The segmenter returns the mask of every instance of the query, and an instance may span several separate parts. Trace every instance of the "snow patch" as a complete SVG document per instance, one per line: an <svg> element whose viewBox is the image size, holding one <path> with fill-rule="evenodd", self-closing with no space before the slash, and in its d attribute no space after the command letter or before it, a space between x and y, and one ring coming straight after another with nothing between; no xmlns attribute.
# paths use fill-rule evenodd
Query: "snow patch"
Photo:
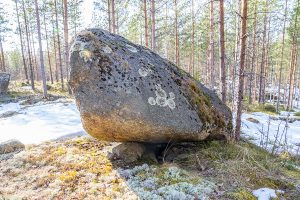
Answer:
<svg viewBox="0 0 300 200"><path fill-rule="evenodd" d="M75 134L86 134L82 126L79 113L74 102L59 100L60 101L48 102L40 102L31 106L23 106L18 103L0 104L0 114L9 111L14 111L20 114L5 118L0 118L0 128L1 126L0 143L11 139L16 139L20 141L25 144L30 144L34 143L37 144L47 140L50 140L60 138L64 136Z"/></svg>
<svg viewBox="0 0 300 200"><path fill-rule="evenodd" d="M289 114L287 112L283 112L281 115L273 116L260 112L256 112L252 113L246 113L242 114L242 137L249 139L253 143L266 149L271 152L273 147L276 140L276 152L288 151L294 154L300 153L300 121L295 121L291 123L290 122L286 123L286 120L282 120L278 117L288 116ZM248 120L248 118L258 119L259 123L254 123ZM285 142L285 134L286 136L286 145ZM290 116L294 115L290 112Z"/></svg>

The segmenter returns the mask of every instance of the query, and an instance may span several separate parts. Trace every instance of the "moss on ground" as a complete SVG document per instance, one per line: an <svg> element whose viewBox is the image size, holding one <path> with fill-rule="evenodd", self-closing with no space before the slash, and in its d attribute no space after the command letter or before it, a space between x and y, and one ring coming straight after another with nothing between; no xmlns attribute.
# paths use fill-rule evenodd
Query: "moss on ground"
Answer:
<svg viewBox="0 0 300 200"><path fill-rule="evenodd" d="M240 189L237 190L239 191L233 192L228 194L228 196L234 199L235 200L257 200L257 198L253 195L252 194L252 193L244 188Z"/></svg>
<svg viewBox="0 0 300 200"><path fill-rule="evenodd" d="M274 115L279 114L276 111L276 107L274 105L270 104L252 104L250 105L246 102L244 102L244 109L248 112L262 112L270 115ZM284 109L283 107L279 107L279 111L283 111Z"/></svg>
<svg viewBox="0 0 300 200"><path fill-rule="evenodd" d="M288 190L290 194L286 194L287 197L297 194L296 185L299 180L300 174L299 169L288 167L287 163L291 163L296 166L300 164L299 160L285 159L271 155L266 151L256 146L246 142L231 143L227 143L220 141L214 141L210 142L202 142L197 144L197 147L194 147L192 153L191 151L183 157L179 154L174 162L179 165L185 168L190 168L191 170L204 169L201 173L205 178L213 178L213 181L223 185L225 191L233 191L237 196L242 195L246 195L245 188L256 189L264 187L269 187L275 189L279 189ZM209 174L207 171L209 168Z"/></svg>
<svg viewBox="0 0 300 200"><path fill-rule="evenodd" d="M297 112L293 115L299 117L300 117L300 112Z"/></svg>
<svg viewBox="0 0 300 200"><path fill-rule="evenodd" d="M42 89L42 82L40 81L35 81L35 91L31 90L30 85L24 82L20 81L10 81L8 92L8 96L15 99L22 98L33 95L41 95L43 94ZM65 86L63 91L60 82L56 82L52 84L50 83L52 82L47 82L47 86L48 92L49 95L56 96L69 97L68 90L67 92L66 80L65 82ZM26 86L27 88L24 87Z"/></svg>

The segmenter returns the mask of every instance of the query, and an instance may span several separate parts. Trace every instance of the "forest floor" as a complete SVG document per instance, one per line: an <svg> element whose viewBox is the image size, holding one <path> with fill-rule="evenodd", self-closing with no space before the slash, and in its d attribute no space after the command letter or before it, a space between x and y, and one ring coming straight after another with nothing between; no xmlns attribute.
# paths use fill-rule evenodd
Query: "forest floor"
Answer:
<svg viewBox="0 0 300 200"><path fill-rule="evenodd" d="M260 112L243 114L243 141L233 144L226 143L222 141L210 141L186 144L174 144L168 151L166 159L156 162L141 159L134 163L126 164L120 160L110 160L108 155L112 148L119 144L100 141L94 139L85 134L80 122L80 118L73 99L53 86L49 100L43 99L39 93L32 93L29 88L13 82L9 96L0 103L0 123L1 129L0 142L10 139L17 139L26 144L25 150L10 157L0 158L0 199L161 199L257 199L254 195L269 199L276 196L281 199L300 199L300 159L282 150L279 141L276 147L277 155L273 155L263 149L266 140L262 137L262 127L269 128L269 138L278 132L274 123L285 120L277 119L281 115L271 115L276 117L269 120L270 115ZM287 150L291 150L295 153L294 148L299 136L291 134L293 130L297 132L298 121L290 120L288 134L292 136ZM280 135L284 132L285 124L279 131ZM270 144L269 151L274 138L267 140Z"/></svg>

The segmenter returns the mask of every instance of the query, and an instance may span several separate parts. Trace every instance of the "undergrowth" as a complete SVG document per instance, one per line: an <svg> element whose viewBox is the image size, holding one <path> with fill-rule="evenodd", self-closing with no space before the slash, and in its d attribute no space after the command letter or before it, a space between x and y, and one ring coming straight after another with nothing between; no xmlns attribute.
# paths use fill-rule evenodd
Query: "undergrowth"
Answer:
<svg viewBox="0 0 300 200"><path fill-rule="evenodd" d="M185 168L198 169L202 169L201 174L205 177L213 180L223 185L228 197L240 199L253 199L247 190L249 188L252 190L264 187L269 187L275 189L282 189L290 192L285 194L288 199L299 194L295 188L300 180L300 170L289 166L300 166L300 162L297 159L290 157L284 159L270 154L266 151L252 144L245 142L239 142L234 144L230 144L220 141L213 141L211 142L201 142L194 148L187 153L177 156L174 162Z"/></svg>

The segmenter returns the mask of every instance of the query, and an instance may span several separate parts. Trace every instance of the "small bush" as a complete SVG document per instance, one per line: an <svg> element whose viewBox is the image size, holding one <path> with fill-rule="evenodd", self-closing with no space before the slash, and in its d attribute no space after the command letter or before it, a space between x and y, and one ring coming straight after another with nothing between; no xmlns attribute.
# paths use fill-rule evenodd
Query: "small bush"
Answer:
<svg viewBox="0 0 300 200"><path fill-rule="evenodd" d="M276 113L276 109L275 106L268 104L264 106L264 110L270 112Z"/></svg>
<svg viewBox="0 0 300 200"><path fill-rule="evenodd" d="M297 112L293 115L296 116L300 117L300 111L298 112Z"/></svg>

